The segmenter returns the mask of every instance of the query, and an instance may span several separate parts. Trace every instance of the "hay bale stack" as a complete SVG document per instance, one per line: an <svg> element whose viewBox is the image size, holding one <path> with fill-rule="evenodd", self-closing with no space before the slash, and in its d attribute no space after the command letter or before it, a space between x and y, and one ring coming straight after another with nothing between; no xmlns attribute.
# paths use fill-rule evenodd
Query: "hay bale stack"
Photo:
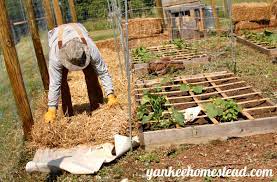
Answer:
<svg viewBox="0 0 277 182"><path fill-rule="evenodd" d="M232 19L234 22L247 21L255 21L270 20L271 15L270 10L270 4L266 3L240 3L238 4L234 4L232 7L233 16Z"/></svg>
<svg viewBox="0 0 277 182"><path fill-rule="evenodd" d="M129 29L129 38L140 38L152 36L162 33L162 20L158 18L138 18L134 19L130 19L128 24L129 26L128 31ZM123 22L123 28L125 32L125 25L124 27L125 22Z"/></svg>

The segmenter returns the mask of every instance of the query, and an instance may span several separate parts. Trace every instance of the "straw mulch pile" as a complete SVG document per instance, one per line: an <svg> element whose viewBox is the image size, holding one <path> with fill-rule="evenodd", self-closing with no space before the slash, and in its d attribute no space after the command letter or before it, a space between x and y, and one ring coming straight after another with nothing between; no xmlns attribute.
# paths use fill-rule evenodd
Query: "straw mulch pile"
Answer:
<svg viewBox="0 0 277 182"><path fill-rule="evenodd" d="M116 51L115 42L114 38L112 38L108 39L99 41L96 42L96 44L99 50L100 49L106 49L106 48L110 49L114 51ZM117 42L120 43L119 40L119 38L117 38Z"/></svg>
<svg viewBox="0 0 277 182"><path fill-rule="evenodd" d="M238 23L237 23L235 27L235 31L238 32L241 30L249 29L250 30L263 28L268 26L265 25L262 25L258 23L254 22L246 21L242 21Z"/></svg>
<svg viewBox="0 0 277 182"><path fill-rule="evenodd" d="M162 28L162 20L158 18L137 18L135 19L130 19L128 23L129 38L139 38L153 36L162 33L163 29ZM125 33L125 22L123 22L123 29Z"/></svg>
<svg viewBox="0 0 277 182"><path fill-rule="evenodd" d="M266 3L238 3L240 4L235 4L232 6L232 10L233 16L232 18L234 22L247 21L257 21L266 20L270 20L271 15L270 10L270 4Z"/></svg>
<svg viewBox="0 0 277 182"><path fill-rule="evenodd" d="M72 147L81 144L93 145L100 144L107 142L112 142L114 134L119 134L128 135L128 103L126 95L127 91L127 83L126 78L122 79L118 71L117 53L112 51L109 49L100 49L102 55L108 65L110 72L112 76L116 94L121 105L114 108L109 108L105 105L90 114L87 111L89 107L89 102L84 77L82 72L71 72L68 78L74 106L75 116L68 118L63 117L62 112L59 110L57 122L53 124L46 124L43 120L43 116L47 109L47 100L46 96L41 97L38 103L37 108L34 114L35 122L32 132L32 140L30 143L30 148L47 147L53 148L54 147ZM134 107L133 103L132 107Z"/></svg>

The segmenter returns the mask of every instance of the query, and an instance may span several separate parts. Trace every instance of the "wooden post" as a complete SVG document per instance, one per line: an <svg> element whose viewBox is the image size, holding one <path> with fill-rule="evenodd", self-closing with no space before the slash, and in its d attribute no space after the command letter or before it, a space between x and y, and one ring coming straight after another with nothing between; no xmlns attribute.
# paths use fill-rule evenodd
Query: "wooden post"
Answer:
<svg viewBox="0 0 277 182"><path fill-rule="evenodd" d="M63 18L61 10L59 4L59 0L54 0L53 2L55 14L57 25L62 25L63 23Z"/></svg>
<svg viewBox="0 0 277 182"><path fill-rule="evenodd" d="M162 20L162 24L163 28L165 27L165 23L164 12L161 0L155 0L156 4L156 6L158 9L158 14L159 18L163 19Z"/></svg>
<svg viewBox="0 0 277 182"><path fill-rule="evenodd" d="M70 12L71 12L72 22L75 23L77 22L77 18L74 2L74 0L69 0Z"/></svg>
<svg viewBox="0 0 277 182"><path fill-rule="evenodd" d="M0 24L1 22L0 31L1 45L2 47L4 59L7 71L11 84L15 101L18 111L20 117L22 121L23 125L24 136L29 139L31 129L34 122L33 121L32 115L26 92L18 58L16 50L15 45L12 38L11 32L8 15L6 8L5 1L0 1L0 7L1 11L0 16Z"/></svg>
<svg viewBox="0 0 277 182"><path fill-rule="evenodd" d="M47 21L48 26L48 30L52 30L55 26L51 10L51 7L50 0L43 0L44 10Z"/></svg>
<svg viewBox="0 0 277 182"><path fill-rule="evenodd" d="M33 43L35 51L38 64L42 80L45 91L49 89L49 76L45 58L44 55L42 45L41 43L37 25L35 15L33 8L33 0L25 0L25 4L27 12L29 28L31 33Z"/></svg>
<svg viewBox="0 0 277 182"><path fill-rule="evenodd" d="M211 0L211 4L213 13L213 15L215 22L215 27L217 32L221 31L219 30L220 28L219 20L217 14L216 0Z"/></svg>

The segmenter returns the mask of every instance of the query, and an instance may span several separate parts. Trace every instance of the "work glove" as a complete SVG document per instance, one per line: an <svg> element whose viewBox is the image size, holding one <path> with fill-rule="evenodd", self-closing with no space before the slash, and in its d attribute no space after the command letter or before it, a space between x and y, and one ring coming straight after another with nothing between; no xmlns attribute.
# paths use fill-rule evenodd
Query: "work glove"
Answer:
<svg viewBox="0 0 277 182"><path fill-rule="evenodd" d="M107 101L108 106L112 107L115 106L119 104L117 99L115 95L111 94L109 95L108 96L108 103Z"/></svg>
<svg viewBox="0 0 277 182"><path fill-rule="evenodd" d="M56 117L57 111L55 107L50 107L49 106L48 111L45 115L44 118L46 123L53 123L55 121Z"/></svg>

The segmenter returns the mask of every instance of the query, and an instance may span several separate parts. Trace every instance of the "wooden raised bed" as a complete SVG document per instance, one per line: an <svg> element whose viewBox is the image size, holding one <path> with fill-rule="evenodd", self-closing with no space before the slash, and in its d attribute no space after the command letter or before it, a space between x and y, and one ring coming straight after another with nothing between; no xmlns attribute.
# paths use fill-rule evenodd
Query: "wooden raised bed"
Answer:
<svg viewBox="0 0 277 182"><path fill-rule="evenodd" d="M178 77L174 78L174 84L169 83L168 85L162 86L162 91L154 94L166 95L171 104L176 108L182 112L188 108L200 106L205 103L209 102L210 97L220 97L224 99L232 99L238 103L243 108L239 116L238 121L226 123L220 123L215 119L210 119L203 110L194 122L188 124L186 128L177 128L154 131L144 131L142 127L139 129L141 130L140 137L143 148L149 149L167 145L188 143L190 144L205 143L212 140L221 139L225 139L229 137L240 137L273 132L277 132L277 105L268 99L263 97L260 92L256 91L252 87L247 85L245 81L241 80L235 75L233 73L225 72L218 72L185 77ZM136 101L139 103L144 91L147 90L151 92L151 89L155 89L161 81L157 79L155 80L138 80L136 83ZM202 94L196 95L191 91L185 92L180 91L179 86L183 83L187 83L193 85L201 85L205 87L206 91Z"/></svg>
<svg viewBox="0 0 277 182"><path fill-rule="evenodd" d="M247 40L247 39L237 35L236 37L237 41L243 44L253 48L259 51L264 54L271 56L277 56L277 48L271 48L268 46L263 45L258 43L253 42L249 40Z"/></svg>
<svg viewBox="0 0 277 182"><path fill-rule="evenodd" d="M175 45L171 44L168 44L168 45L149 47L146 49L149 50L149 51L159 55L163 58L165 57L170 58L170 61L168 62L169 66L180 65L184 67L189 64L199 64L208 63L210 60L210 56L204 53L197 51L197 49L189 48L177 49ZM135 73L140 74L147 74L148 72L150 62L151 63L165 63L158 60L154 60L147 63L143 63L140 59L134 58L133 57L132 62Z"/></svg>

